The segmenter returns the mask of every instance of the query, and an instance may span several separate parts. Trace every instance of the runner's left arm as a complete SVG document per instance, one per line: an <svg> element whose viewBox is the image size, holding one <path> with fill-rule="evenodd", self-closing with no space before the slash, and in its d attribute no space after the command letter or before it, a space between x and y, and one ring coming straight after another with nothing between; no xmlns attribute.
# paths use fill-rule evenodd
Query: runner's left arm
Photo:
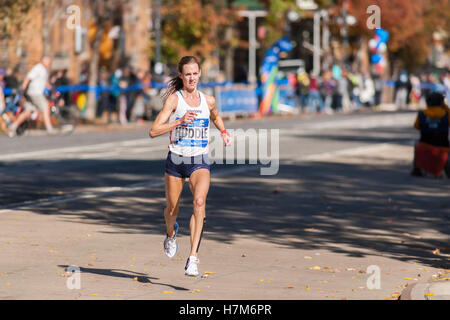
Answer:
<svg viewBox="0 0 450 320"><path fill-rule="evenodd" d="M216 127L221 133L221 135L225 145L227 146L231 145L232 140L231 137L226 130L223 120L218 111L216 106L216 102L214 97L212 96L206 96L206 98L210 111L210 117Z"/></svg>

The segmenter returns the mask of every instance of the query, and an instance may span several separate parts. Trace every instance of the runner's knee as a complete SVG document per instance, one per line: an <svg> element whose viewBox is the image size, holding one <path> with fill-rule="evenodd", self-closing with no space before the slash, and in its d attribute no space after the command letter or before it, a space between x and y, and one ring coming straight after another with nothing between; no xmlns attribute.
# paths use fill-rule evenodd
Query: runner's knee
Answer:
<svg viewBox="0 0 450 320"><path fill-rule="evenodd" d="M194 204L197 208L201 208L205 206L204 205L205 201L203 197L198 197L194 200Z"/></svg>

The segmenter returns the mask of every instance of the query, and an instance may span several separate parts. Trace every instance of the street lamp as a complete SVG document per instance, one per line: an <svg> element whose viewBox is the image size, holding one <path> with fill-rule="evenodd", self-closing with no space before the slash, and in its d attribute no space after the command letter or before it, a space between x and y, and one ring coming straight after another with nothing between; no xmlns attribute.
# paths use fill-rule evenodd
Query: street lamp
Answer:
<svg viewBox="0 0 450 320"><path fill-rule="evenodd" d="M267 15L267 12L262 10L243 10L239 11L239 15L243 17L247 17L249 22L249 60L248 83L253 84L257 82L256 72L256 49L258 48L258 44L256 40L256 17L263 17Z"/></svg>

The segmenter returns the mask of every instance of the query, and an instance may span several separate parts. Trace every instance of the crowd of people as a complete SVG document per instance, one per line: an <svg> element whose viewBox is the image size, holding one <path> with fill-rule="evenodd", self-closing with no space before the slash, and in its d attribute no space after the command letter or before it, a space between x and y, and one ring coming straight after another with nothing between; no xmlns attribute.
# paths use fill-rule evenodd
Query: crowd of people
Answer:
<svg viewBox="0 0 450 320"><path fill-rule="evenodd" d="M400 109L413 105L425 107L425 99L428 93L438 87L447 94L448 99L450 95L450 75L449 71L438 76L432 73L424 73L417 75L401 71L395 80L386 81L376 74L362 74L336 65L330 69L323 72L318 76L307 72L302 68L298 69L296 74L290 74L289 82L295 88L297 104L303 112L312 112L329 113L356 110L362 107L371 107L381 105L383 91L390 87L393 95L390 100ZM153 119L162 106L162 102L159 90L151 87L151 73L144 70L134 70L129 66L117 68L112 73L103 67L99 70L97 89L97 96L96 117L105 122L119 122L123 124L130 122ZM88 72L86 67L81 73L78 82L70 81L67 75L67 70L55 70L49 73L49 84L54 89L66 87L66 90L61 90L59 103L64 104L74 103L77 92L71 85L88 84ZM17 70L10 69L0 69L0 85L2 89L9 88L5 92L4 99L0 94L0 111L5 107L5 101L14 94L14 89L20 90L23 81L17 76Z"/></svg>
<svg viewBox="0 0 450 320"><path fill-rule="evenodd" d="M381 104L383 91L390 86L393 95L391 99L398 109L405 109L411 106L425 107L425 100L428 93L434 90L439 90L443 92L450 98L450 72L437 76L432 73L424 73L420 75L409 74L405 71L401 71L396 79L386 81L377 74L362 74L336 66L316 76L300 68L290 82L296 89L298 104L304 112L317 112L330 113L342 111L356 110L362 107L373 107Z"/></svg>

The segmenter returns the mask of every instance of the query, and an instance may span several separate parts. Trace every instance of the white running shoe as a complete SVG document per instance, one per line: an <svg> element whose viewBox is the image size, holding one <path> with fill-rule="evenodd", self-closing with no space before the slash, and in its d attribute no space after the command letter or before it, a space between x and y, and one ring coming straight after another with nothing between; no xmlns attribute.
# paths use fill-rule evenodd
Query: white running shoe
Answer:
<svg viewBox="0 0 450 320"><path fill-rule="evenodd" d="M198 258L194 256L190 256L187 261L186 263L185 270L185 275L190 276L198 277L199 276L198 267L199 262L200 262Z"/></svg>
<svg viewBox="0 0 450 320"><path fill-rule="evenodd" d="M172 239L167 235L166 234L166 238L164 242L164 251L166 255L170 258L173 258L177 252L178 246L176 241L176 237L178 232L179 227L177 222L175 222L174 227L175 233Z"/></svg>

